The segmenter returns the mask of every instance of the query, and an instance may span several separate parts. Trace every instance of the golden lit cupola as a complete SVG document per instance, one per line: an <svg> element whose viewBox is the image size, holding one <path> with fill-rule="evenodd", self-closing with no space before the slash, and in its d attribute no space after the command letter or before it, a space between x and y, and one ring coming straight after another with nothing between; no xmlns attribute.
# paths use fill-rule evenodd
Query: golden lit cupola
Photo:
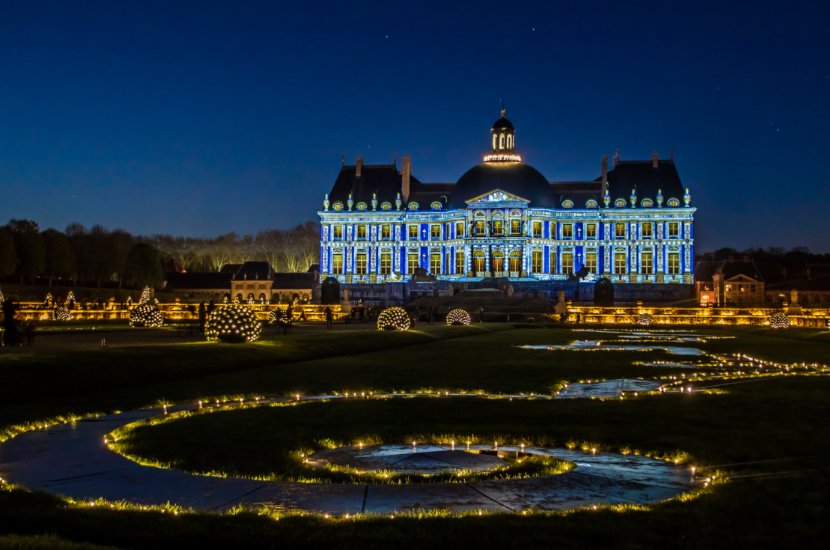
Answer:
<svg viewBox="0 0 830 550"><path fill-rule="evenodd" d="M492 137L492 152L484 157L484 162L521 162L521 157L514 152L515 140L515 130L513 124L505 117L506 109L501 109L501 118L494 123L491 129Z"/></svg>

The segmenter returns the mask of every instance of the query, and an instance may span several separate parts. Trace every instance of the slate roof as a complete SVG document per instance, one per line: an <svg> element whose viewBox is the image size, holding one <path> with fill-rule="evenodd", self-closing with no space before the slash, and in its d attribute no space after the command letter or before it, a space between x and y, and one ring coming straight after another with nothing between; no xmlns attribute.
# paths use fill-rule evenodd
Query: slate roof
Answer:
<svg viewBox="0 0 830 550"><path fill-rule="evenodd" d="M192 273L167 273L166 276L167 283L164 290L194 290L225 289L230 290L232 274L219 272L205 272L203 273L196 272Z"/></svg>
<svg viewBox="0 0 830 550"><path fill-rule="evenodd" d="M241 268L243 264L225 264L220 271L221 273L225 273L234 274Z"/></svg>
<svg viewBox="0 0 830 550"><path fill-rule="evenodd" d="M658 190L662 190L663 200L663 207L667 206L669 199L675 198L684 206L683 198L685 191L681 182L673 160L659 160L657 169L653 168L653 161L619 161L616 166L607 173L608 188L612 208L616 199L623 198L629 206L632 188L636 190L638 208L643 198L651 198L656 207ZM596 182L601 182L601 178L597 178Z"/></svg>
<svg viewBox="0 0 830 550"><path fill-rule="evenodd" d="M465 208L467 200L484 194L495 189L500 189L506 192L528 199L531 206L542 207L556 207L560 205L557 195L551 191L550 183L538 170L522 162L486 162L469 169L458 181L449 200L449 208Z"/></svg>
<svg viewBox="0 0 830 550"><path fill-rule="evenodd" d="M395 165L363 165L360 177L356 177L356 165L344 165L341 170L329 195L329 199L332 204L336 201L342 202L344 210L348 210L347 201L351 192L354 201L353 212L359 202L364 202L370 211L373 193L377 193L378 205L378 211L382 202L389 202L394 210L397 195L401 190L402 176ZM410 175L410 190L422 182Z"/></svg>
<svg viewBox="0 0 830 550"><path fill-rule="evenodd" d="M271 289L311 289L315 281L314 273L274 273L274 277Z"/></svg>
<svg viewBox="0 0 830 550"><path fill-rule="evenodd" d="M514 130L513 124L503 116L495 122L492 127L493 130L509 129Z"/></svg>
<svg viewBox="0 0 830 550"><path fill-rule="evenodd" d="M260 261L249 261L244 263L234 275L234 280L270 280L275 273L268 262Z"/></svg>
<svg viewBox="0 0 830 550"><path fill-rule="evenodd" d="M695 264L694 275L694 281L701 283L714 283L713 275L717 273L719 268L723 262L721 261L700 261Z"/></svg>
<svg viewBox="0 0 830 550"><path fill-rule="evenodd" d="M764 280L754 261L750 260L749 261L737 260L732 262L728 261L722 262L720 270L724 276L724 280L727 281L741 275L743 275L759 282L763 282Z"/></svg>

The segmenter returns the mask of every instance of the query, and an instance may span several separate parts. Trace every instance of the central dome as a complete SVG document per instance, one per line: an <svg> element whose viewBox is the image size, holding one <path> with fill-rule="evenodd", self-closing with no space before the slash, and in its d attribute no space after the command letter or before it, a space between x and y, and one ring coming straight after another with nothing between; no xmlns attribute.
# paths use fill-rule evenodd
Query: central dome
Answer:
<svg viewBox="0 0 830 550"><path fill-rule="evenodd" d="M532 206L543 207L554 206L553 195L548 180L536 169L521 162L485 162L470 169L459 179L454 188L451 198L452 203L451 207L462 208L466 206L465 201L497 189L522 197L530 201Z"/></svg>

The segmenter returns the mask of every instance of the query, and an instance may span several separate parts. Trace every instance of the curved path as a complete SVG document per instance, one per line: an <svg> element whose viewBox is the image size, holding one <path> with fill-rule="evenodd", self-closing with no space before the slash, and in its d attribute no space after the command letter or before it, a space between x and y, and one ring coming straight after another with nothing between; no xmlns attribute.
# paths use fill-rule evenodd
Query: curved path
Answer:
<svg viewBox="0 0 830 550"><path fill-rule="evenodd" d="M577 468L562 475L511 480L490 480L466 483L354 484L272 482L193 475L173 470L140 465L108 449L103 437L118 427L166 413L163 409L145 409L89 419L21 434L0 445L0 477L12 483L81 500L103 499L145 505L173 504L202 511L223 512L241 504L251 507L266 506L280 510L299 510L334 515L399 512L438 509L460 512L470 510L517 512L531 508L558 510L601 504L649 504L665 500L688 491L697 484L687 468L642 456L586 452L544 448L526 448L528 452L553 455L577 463ZM169 407L168 413L198 409L198 404ZM519 451L518 447L500 447L504 451ZM338 396L319 396L330 399Z"/></svg>

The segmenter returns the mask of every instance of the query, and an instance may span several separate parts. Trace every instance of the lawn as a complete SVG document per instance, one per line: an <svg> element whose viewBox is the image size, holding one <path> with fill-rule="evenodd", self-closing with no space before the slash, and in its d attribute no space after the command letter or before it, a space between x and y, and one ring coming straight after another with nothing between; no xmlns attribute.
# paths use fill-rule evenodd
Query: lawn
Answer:
<svg viewBox="0 0 830 550"><path fill-rule="evenodd" d="M332 520L297 516L277 522L250 511L226 515L186 514L175 517L155 512L82 508L49 495L8 488L0 491L0 534L41 535L49 532L70 541L127 548L155 548L176 545L245 548L321 547L379 548L478 543L515 547L739 548L819 545L828 533L830 432L826 425L830 377L815 375L778 377L726 386L724 395L659 395L620 400L510 400L469 397L334 401L287 407L264 407L202 415L134 431L131 452L193 471L216 469L248 475L281 474L297 460L290 450L319 448L326 439L338 444L370 437L389 443L461 435L562 445L572 441L657 453L686 452L694 464L730 472L733 479L690 501L675 500L640 510L452 518L439 514L418 518ZM57 412L124 409L164 399L178 403L212 396L310 394L370 390L457 389L509 393L547 393L566 380L690 374L690 369L639 366L631 362L679 359L663 352L551 351L518 349L519 345L560 343L602 337L594 333L574 333L567 329L521 328L487 323L473 328L433 327L418 333L370 333L277 337L257 345L240 347L196 344L66 353L56 357L0 358L0 418L5 423L37 419ZM719 353L741 353L777 362L828 362L830 343L819 331L722 330L704 329L698 332L737 338L685 345Z"/></svg>

